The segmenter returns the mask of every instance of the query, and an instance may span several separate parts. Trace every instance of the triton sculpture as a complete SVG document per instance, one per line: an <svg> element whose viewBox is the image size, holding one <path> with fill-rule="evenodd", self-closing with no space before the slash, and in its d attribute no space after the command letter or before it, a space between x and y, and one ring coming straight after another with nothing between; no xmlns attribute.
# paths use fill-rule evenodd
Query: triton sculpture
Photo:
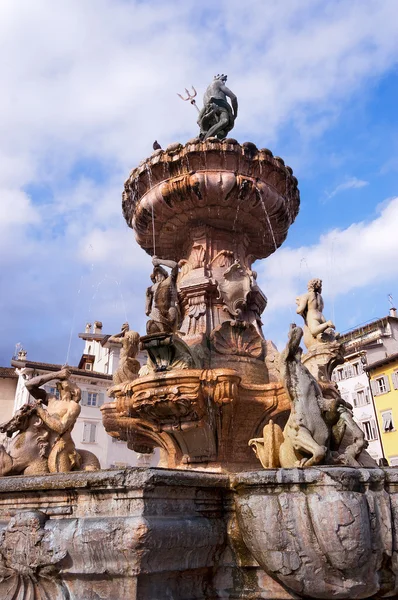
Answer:
<svg viewBox="0 0 398 600"><path fill-rule="evenodd" d="M25 404L13 417L10 421L0 426L0 432L6 433L9 437L13 436L7 450L0 445L0 475L17 474L33 475L50 473L67 472L74 470L92 471L101 468L98 459L89 451L76 449L72 438L71 433L81 409L80 405L81 391L77 385L69 381L70 371L64 367L61 371L35 377L25 383L31 395L37 400L32 404ZM57 388L60 395L59 399L54 395L47 392L41 387L54 379L58 379Z"/></svg>

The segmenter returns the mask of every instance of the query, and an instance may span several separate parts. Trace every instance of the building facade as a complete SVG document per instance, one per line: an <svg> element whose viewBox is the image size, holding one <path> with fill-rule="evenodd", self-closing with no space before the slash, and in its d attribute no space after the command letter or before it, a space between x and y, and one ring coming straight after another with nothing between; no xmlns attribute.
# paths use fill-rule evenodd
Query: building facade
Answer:
<svg viewBox="0 0 398 600"><path fill-rule="evenodd" d="M352 405L354 418L364 432L365 436L369 443L367 450L373 459L377 461L383 457L383 453L381 443L381 436L378 428L376 419L375 406L369 384L369 379L364 367L362 352L357 352L346 356L346 361L344 365L337 367L334 372L332 379L337 383L341 395L343 399Z"/></svg>
<svg viewBox="0 0 398 600"><path fill-rule="evenodd" d="M18 379L18 375L13 368L7 367L0 367L0 424L6 422L12 417L14 410L14 404Z"/></svg>
<svg viewBox="0 0 398 600"><path fill-rule="evenodd" d="M398 456L398 443L393 436L390 436L389 449L385 448L385 436L382 413L389 410L380 399L389 392L377 393L376 384L373 383L373 367L378 364L384 365L384 361L398 353L398 320L396 310L392 308L389 315L361 325L341 335L340 340L342 342L345 359L345 363L335 369L332 378L337 384L343 399L349 402L353 407L354 418L363 430L366 438L369 442L368 453L376 460L383 458L389 460L389 456ZM390 383L390 373L386 378L386 390Z"/></svg>
<svg viewBox="0 0 398 600"><path fill-rule="evenodd" d="M398 352L374 363L368 366L367 370L370 375L370 380L372 392L375 400L377 418L385 456L390 466L398 466Z"/></svg>

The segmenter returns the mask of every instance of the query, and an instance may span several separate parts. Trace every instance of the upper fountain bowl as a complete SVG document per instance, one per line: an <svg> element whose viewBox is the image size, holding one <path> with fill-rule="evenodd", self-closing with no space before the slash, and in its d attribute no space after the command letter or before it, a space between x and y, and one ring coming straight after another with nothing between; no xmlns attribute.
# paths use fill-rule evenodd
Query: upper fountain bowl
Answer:
<svg viewBox="0 0 398 600"><path fill-rule="evenodd" d="M254 144L247 142L241 145L230 137L221 141L215 138L210 138L204 142L197 138L184 145L174 143L163 150L157 150L146 160L133 170L126 182L123 197L123 213L128 225L134 229L137 241L150 255L154 255L154 238L157 255L165 259L179 260L185 253L189 229L199 225L206 225L245 238L246 251L252 261L269 256L286 240L288 230L298 214L300 200L297 180L281 158L274 157L268 149L258 149Z"/></svg>

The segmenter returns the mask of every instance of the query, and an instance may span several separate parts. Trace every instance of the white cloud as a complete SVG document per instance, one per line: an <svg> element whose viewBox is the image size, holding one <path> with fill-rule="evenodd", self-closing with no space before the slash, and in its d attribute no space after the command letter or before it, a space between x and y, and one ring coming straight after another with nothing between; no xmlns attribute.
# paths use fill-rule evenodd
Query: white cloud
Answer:
<svg viewBox="0 0 398 600"><path fill-rule="evenodd" d="M2 233L0 272L3 293L0 308L7 321L2 340L2 360L6 362L16 339L30 342L43 359L56 359L64 337L69 340L70 313L83 276L78 315L84 320L90 309L93 289L110 274L124 285L129 320L143 323L143 300L151 262L137 246L121 215L121 189L130 169L151 152L155 138L164 146L176 140L185 140L197 134L195 110L175 95L193 83L201 96L214 72L228 72L231 89L238 95L240 111L233 135L242 141L252 139L260 146L275 144L280 128L288 124L299 129L301 145L319 136L336 116L342 104L371 79L380 76L398 63L398 26L396 0L369 0L365 11L362 0L327 2L320 0L288 0L278 4L259 0L210 2L180 1L73 0L20 2L4 0L0 3L0 51L4 59L0 67L0 188ZM319 247L278 251L278 261L284 262L285 253L299 264L304 252L314 271L321 267L315 252L325 253L332 235L344 242L344 232L337 231L322 238ZM118 328L120 323L112 303L117 294L109 284L108 294L97 295L96 317ZM32 185L45 186L49 193L45 200L27 192ZM293 274L281 286L294 296L297 283ZM280 280L272 271L274 263L271 257L264 268L276 285Z"/></svg>
<svg viewBox="0 0 398 600"><path fill-rule="evenodd" d="M372 221L354 223L346 229L335 229L321 236L318 243L293 249L288 247L283 247L265 261L259 271L259 281L270 300L267 310L267 317L272 317L271 313L288 308L295 309L295 297L306 289L306 283L310 278L317 277L323 279L325 295L336 298L373 284L381 285L385 282L393 280L398 276L398 234L398 198L393 198L387 204L383 203L381 212Z"/></svg>
<svg viewBox="0 0 398 600"><path fill-rule="evenodd" d="M331 192L327 194L327 198L330 199L340 193L350 189L358 189L367 186L370 182L353 177L335 187Z"/></svg>

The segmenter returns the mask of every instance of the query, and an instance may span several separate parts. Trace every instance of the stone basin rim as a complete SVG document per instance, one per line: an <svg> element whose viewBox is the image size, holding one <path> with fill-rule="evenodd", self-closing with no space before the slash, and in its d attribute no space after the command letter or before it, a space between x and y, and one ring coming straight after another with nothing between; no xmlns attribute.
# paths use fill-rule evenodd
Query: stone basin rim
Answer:
<svg viewBox="0 0 398 600"><path fill-rule="evenodd" d="M29 490L50 490L50 491L79 489L84 488L88 490L105 490L112 492L118 489L139 489L143 487L155 488L157 486L180 485L186 487L194 486L228 488L229 480L228 474L197 470L193 471L155 467L150 468L144 467L127 467L123 469L109 469L93 472L85 472L81 471L30 476L23 475L5 476L0 479L0 495L11 492L16 494L23 493Z"/></svg>
<svg viewBox="0 0 398 600"><path fill-rule="evenodd" d="M238 493L246 493L250 488L255 494L262 493L268 488L288 486L320 486L325 487L329 486L348 491L352 485L398 484L398 469L393 467L379 468L361 467L361 468L325 465L321 467L281 469L266 469L259 471L242 472L235 474L231 474L230 479L231 488Z"/></svg>

